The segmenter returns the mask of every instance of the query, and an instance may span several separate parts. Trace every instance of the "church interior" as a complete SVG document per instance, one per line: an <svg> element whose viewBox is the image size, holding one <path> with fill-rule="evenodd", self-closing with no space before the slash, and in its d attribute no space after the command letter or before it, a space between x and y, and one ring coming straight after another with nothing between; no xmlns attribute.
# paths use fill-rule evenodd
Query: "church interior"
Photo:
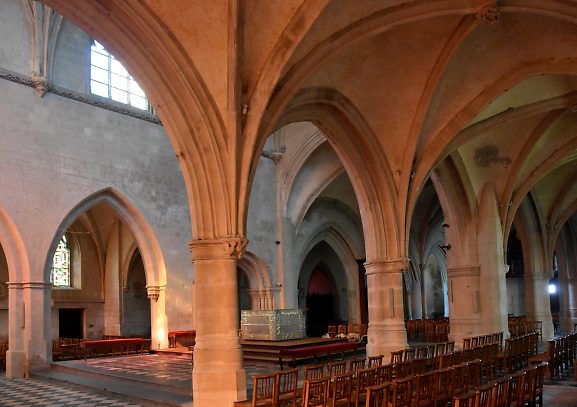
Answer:
<svg viewBox="0 0 577 407"><path fill-rule="evenodd" d="M518 336L516 320L538 330L539 351L577 330L577 59L577 3L572 0L217 0L101 0L0 0L0 291L0 339L6 379L21 379L56 360L55 339L68 338L99 341L105 338L144 338L151 352L169 348L176 332L195 332L190 392L195 406L229 406L252 397L250 371L243 356L243 341L250 337L244 315L299 310L304 337L318 338L337 326L356 326L366 357L390 356L425 339L415 320L441 327L442 340L459 348L469 339L502 332L501 344Z"/></svg>

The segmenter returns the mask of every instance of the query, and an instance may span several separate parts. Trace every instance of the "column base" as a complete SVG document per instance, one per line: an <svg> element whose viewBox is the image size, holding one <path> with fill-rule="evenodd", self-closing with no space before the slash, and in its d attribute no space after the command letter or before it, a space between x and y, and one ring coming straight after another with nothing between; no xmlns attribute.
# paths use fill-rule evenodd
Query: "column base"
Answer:
<svg viewBox="0 0 577 407"><path fill-rule="evenodd" d="M6 353L6 379L17 379L28 378L29 375L25 351L18 351L8 350Z"/></svg>
<svg viewBox="0 0 577 407"><path fill-rule="evenodd" d="M208 340L197 340L194 351L193 384L193 403L198 406L225 407L230 407L234 401L247 400L246 385L246 373L242 366L242 349L234 347L225 347L218 339ZM206 342L216 346L220 343L222 347L210 348L205 347Z"/></svg>
<svg viewBox="0 0 577 407"><path fill-rule="evenodd" d="M448 336L450 341L454 341L457 348L462 348L463 338L467 338L471 337L486 334L490 332L482 332L482 323L479 318L469 319L462 319L450 318L450 332Z"/></svg>
<svg viewBox="0 0 577 407"><path fill-rule="evenodd" d="M406 331L404 323L393 322L389 324L381 324L377 325L369 323L367 337L368 335L368 342L366 348L367 356L383 355L385 356L384 360L388 361L392 352L407 348L408 346Z"/></svg>

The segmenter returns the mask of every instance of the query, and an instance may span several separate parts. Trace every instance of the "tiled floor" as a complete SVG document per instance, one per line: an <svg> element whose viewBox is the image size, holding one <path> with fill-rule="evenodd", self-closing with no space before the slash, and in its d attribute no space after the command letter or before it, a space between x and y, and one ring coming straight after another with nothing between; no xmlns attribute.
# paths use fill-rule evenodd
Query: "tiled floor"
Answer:
<svg viewBox="0 0 577 407"><path fill-rule="evenodd" d="M48 383L37 379L26 379L8 380L1 376L0 381L0 404L3 406L15 406L19 407L38 406L56 406L60 407L77 406L94 406L98 407L111 406L125 407L140 406L139 404L124 400L118 397L111 397L98 394L87 389L78 390L69 385Z"/></svg>

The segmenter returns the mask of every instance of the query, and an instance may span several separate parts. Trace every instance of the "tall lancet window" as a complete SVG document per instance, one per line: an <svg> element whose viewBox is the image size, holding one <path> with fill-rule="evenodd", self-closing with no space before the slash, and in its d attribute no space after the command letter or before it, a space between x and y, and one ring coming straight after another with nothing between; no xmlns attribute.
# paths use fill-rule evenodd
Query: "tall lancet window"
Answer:
<svg viewBox="0 0 577 407"><path fill-rule="evenodd" d="M71 278L70 273L71 269L70 254L70 249L65 235L63 235L55 251L52 264L51 281L54 287L71 287Z"/></svg>
<svg viewBox="0 0 577 407"><path fill-rule="evenodd" d="M100 44L94 40L91 48L90 93L103 97L144 110L149 110L149 104L144 92L133 78L128 73L121 63Z"/></svg>

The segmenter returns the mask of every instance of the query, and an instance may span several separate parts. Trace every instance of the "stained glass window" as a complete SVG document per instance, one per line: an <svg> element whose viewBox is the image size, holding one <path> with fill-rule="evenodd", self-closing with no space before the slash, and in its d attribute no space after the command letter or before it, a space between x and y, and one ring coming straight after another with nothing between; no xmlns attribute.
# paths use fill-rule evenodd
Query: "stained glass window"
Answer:
<svg viewBox="0 0 577 407"><path fill-rule="evenodd" d="M100 96L144 110L149 110L149 104L143 91L138 84L128 73L121 63L112 55L97 41L93 41L91 48L90 87L91 93Z"/></svg>
<svg viewBox="0 0 577 407"><path fill-rule="evenodd" d="M70 269L70 249L69 249L66 237L63 235L56 249L53 259L51 278L53 286L58 287L71 287Z"/></svg>

